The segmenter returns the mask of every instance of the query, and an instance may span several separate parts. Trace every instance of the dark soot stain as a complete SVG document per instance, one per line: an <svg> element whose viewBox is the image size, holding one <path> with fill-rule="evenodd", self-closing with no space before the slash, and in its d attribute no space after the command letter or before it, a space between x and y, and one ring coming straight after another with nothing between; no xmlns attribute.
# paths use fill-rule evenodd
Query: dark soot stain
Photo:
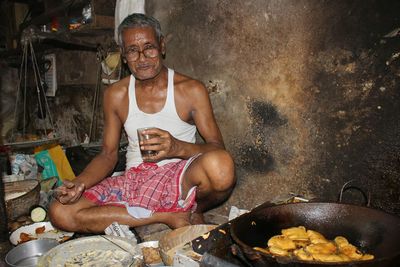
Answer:
<svg viewBox="0 0 400 267"><path fill-rule="evenodd" d="M268 172L274 169L274 160L270 153L263 149L257 147L246 145L242 145L244 146L239 147L240 154L239 159L240 159L238 163L240 164L242 168L248 171L264 172Z"/></svg>
<svg viewBox="0 0 400 267"><path fill-rule="evenodd" d="M284 125L288 122L286 118L282 118L278 112L275 106L270 103L265 102L255 100L257 101L252 101L247 105L249 105L250 115L253 120L258 124L260 124L264 126L276 127Z"/></svg>

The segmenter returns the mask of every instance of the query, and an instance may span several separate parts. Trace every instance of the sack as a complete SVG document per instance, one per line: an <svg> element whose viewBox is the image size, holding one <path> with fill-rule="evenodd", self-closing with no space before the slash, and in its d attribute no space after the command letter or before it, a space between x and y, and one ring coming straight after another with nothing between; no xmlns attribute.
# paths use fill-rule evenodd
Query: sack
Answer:
<svg viewBox="0 0 400 267"><path fill-rule="evenodd" d="M53 161L48 151L46 150L45 150L35 154L35 158L38 165L40 165L43 169L42 175L42 179L48 179L52 177L59 177L56 166Z"/></svg>
<svg viewBox="0 0 400 267"><path fill-rule="evenodd" d="M43 179L47 179L51 177L58 177L58 185L60 185L63 180L72 180L76 177L65 154L60 145L50 147L44 147L48 150L43 150L35 154L36 161L41 165L44 169L42 176ZM39 150L40 148L36 149Z"/></svg>
<svg viewBox="0 0 400 267"><path fill-rule="evenodd" d="M56 166L59 177L62 180L72 180L76 177L65 154L60 145L57 145L47 150Z"/></svg>

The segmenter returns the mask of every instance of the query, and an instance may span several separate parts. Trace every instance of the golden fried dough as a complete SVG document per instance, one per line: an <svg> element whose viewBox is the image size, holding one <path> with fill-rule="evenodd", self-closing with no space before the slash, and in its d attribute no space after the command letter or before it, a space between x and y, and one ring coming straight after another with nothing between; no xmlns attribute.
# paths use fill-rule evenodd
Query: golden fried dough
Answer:
<svg viewBox="0 0 400 267"><path fill-rule="evenodd" d="M336 253L336 251L337 247L331 242L326 242L328 243L324 243L312 244L306 247L305 249L308 253L313 254L332 254Z"/></svg>
<svg viewBox="0 0 400 267"><path fill-rule="evenodd" d="M330 254L314 253L316 254L312 254L313 258L317 261L326 262L341 262L342 260L342 258L338 255L334 254Z"/></svg>
<svg viewBox="0 0 400 267"><path fill-rule="evenodd" d="M308 240L293 240L293 241L295 244L297 248L303 248L309 245L310 243L310 241Z"/></svg>
<svg viewBox="0 0 400 267"><path fill-rule="evenodd" d="M278 236L274 236L268 240L268 247L274 247L279 248L285 250L292 250L296 248L296 246L294 242L292 240L285 236L281 235L276 235Z"/></svg>
<svg viewBox="0 0 400 267"><path fill-rule="evenodd" d="M313 257L302 248L301 249L297 249L293 251L293 253L298 259L306 261L312 261L313 259Z"/></svg>
<svg viewBox="0 0 400 267"><path fill-rule="evenodd" d="M269 251L273 254L279 256L289 256L289 252L286 250L276 247L272 246L273 247L269 247Z"/></svg>
<svg viewBox="0 0 400 267"><path fill-rule="evenodd" d="M334 241L337 245L339 247L343 247L341 246L347 245L349 244L348 240L344 237L342 236L339 236L335 237Z"/></svg>
<svg viewBox="0 0 400 267"><path fill-rule="evenodd" d="M319 232L312 230L308 230L303 226L299 226L280 230L282 234L271 237L268 241L268 248L264 248L254 247L255 250L265 253L283 257L288 257L288 259L296 259L304 261L337 262L347 262L363 260L370 260L374 259L374 256L369 254L364 254L355 246L349 243L349 242L344 236L336 236L333 241L327 239Z"/></svg>
<svg viewBox="0 0 400 267"><path fill-rule="evenodd" d="M354 260L358 260L362 258L363 254L363 253L359 251L356 247L350 244L346 244L348 245L344 245L340 247L339 248L340 252L345 255L349 257L350 259Z"/></svg>
<svg viewBox="0 0 400 267"><path fill-rule="evenodd" d="M311 230L307 230L307 235L310 240L310 241L312 244L327 243L328 241L323 235L318 232Z"/></svg>
<svg viewBox="0 0 400 267"><path fill-rule="evenodd" d="M347 261L352 261L349 257L341 253L337 254L341 257L342 261L346 262Z"/></svg>
<svg viewBox="0 0 400 267"><path fill-rule="evenodd" d="M265 248L257 247L253 247L254 250L259 251L266 254L271 254L269 250Z"/></svg>
<svg viewBox="0 0 400 267"><path fill-rule="evenodd" d="M364 254L361 259L362 260L370 260L374 259L374 256L370 254Z"/></svg>
<svg viewBox="0 0 400 267"><path fill-rule="evenodd" d="M293 240L307 240L308 238L306 231L306 228L303 226L299 226L297 227L293 227L285 229L284 229L281 231L282 235L283 235Z"/></svg>

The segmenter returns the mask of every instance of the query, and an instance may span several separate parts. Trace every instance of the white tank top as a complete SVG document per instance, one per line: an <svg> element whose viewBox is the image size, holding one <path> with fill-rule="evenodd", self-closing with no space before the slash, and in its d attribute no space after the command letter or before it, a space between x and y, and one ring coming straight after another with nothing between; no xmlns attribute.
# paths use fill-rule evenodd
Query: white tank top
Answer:
<svg viewBox="0 0 400 267"><path fill-rule="evenodd" d="M174 72L172 69L168 69L168 78L167 95L164 106L161 111L151 114L145 113L139 110L136 99L135 88L135 77L131 74L130 79L128 92L129 102L129 109L127 118L124 124L124 127L127 134L129 143L128 145L126 157L126 170L132 167L136 167L143 162L138 143L137 129L145 127L156 127L167 131L175 138L186 142L195 143L196 139L195 135L197 130L195 125L192 125L180 119L176 110L174 96ZM166 159L156 163L159 165L163 165L167 163L180 160L176 158L177 159Z"/></svg>

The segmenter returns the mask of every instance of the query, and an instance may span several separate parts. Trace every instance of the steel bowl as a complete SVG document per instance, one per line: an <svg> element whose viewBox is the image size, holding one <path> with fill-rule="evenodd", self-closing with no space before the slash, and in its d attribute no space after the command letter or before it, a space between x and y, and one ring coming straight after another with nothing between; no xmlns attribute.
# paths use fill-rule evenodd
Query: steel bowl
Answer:
<svg viewBox="0 0 400 267"><path fill-rule="evenodd" d="M15 247L6 254L5 260L6 264L11 267L17 267L22 266L27 267L31 267L37 266L38 261L41 256L51 249L60 244L56 240L50 239L41 239L39 240L33 240L19 245Z"/></svg>

